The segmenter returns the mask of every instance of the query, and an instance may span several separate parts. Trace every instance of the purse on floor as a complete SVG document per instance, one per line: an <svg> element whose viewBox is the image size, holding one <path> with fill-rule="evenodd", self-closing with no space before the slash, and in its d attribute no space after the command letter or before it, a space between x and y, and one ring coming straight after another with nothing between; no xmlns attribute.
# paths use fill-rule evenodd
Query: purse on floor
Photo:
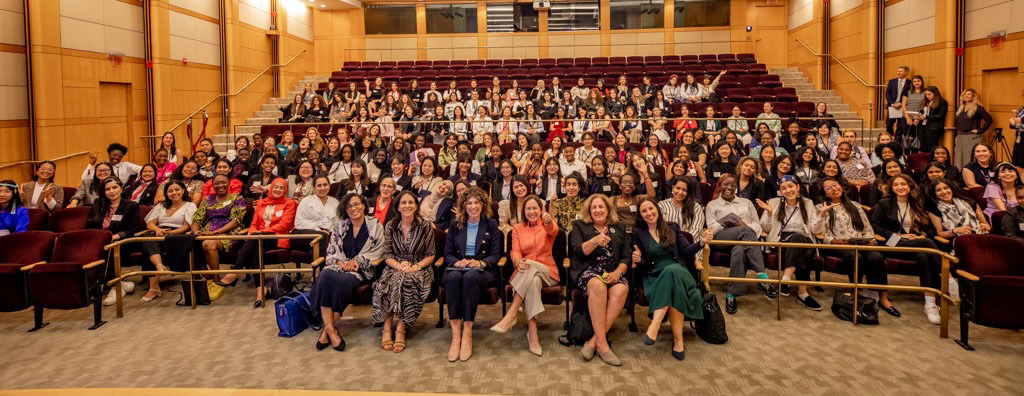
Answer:
<svg viewBox="0 0 1024 396"><path fill-rule="evenodd" d="M839 319L845 321L852 321L854 309L853 308L853 295L851 290L836 290L831 309L834 315ZM869 297L861 296L857 298L857 308L856 312L858 324L879 325L877 300Z"/></svg>
<svg viewBox="0 0 1024 396"><path fill-rule="evenodd" d="M703 313L703 319L695 320L694 327L699 337L706 342L710 344L723 344L727 342L728 338L724 316L715 294L711 293L705 293L703 297L702 309Z"/></svg>
<svg viewBox="0 0 1024 396"><path fill-rule="evenodd" d="M279 336L289 338L299 334L307 328L318 330L322 327L322 323L316 310L309 300L309 292L294 291L278 299L275 303L275 313L276 319L279 329Z"/></svg>
<svg viewBox="0 0 1024 396"><path fill-rule="evenodd" d="M180 281L182 298L175 304L182 306L192 306L192 294L190 289L195 285L195 289L196 305L210 305L212 300L211 300L206 280L199 276L197 276L194 282L187 279Z"/></svg>

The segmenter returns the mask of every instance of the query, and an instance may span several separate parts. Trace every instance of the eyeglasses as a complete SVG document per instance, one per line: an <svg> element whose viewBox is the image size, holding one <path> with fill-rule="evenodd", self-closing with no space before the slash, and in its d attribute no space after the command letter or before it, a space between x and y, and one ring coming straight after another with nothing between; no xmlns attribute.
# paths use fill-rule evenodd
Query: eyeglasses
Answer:
<svg viewBox="0 0 1024 396"><path fill-rule="evenodd" d="M346 209L355 209L360 208L364 206L362 202L353 202L355 203L351 203L346 206Z"/></svg>

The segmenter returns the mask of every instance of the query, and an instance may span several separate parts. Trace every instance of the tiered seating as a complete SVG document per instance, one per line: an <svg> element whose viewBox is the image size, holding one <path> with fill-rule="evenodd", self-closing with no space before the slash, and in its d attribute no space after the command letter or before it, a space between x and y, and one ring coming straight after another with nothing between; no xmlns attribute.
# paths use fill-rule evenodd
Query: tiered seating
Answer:
<svg viewBox="0 0 1024 396"><path fill-rule="evenodd" d="M76 309L92 305L94 309L94 325L89 329L96 329L104 323L101 319L102 311L102 286L104 265L107 255L103 247L111 241L111 233L104 230L76 230L58 234L53 240L53 249L44 263L38 263L21 268L21 272L27 272L26 280L28 301L35 309L35 326L29 331L36 331L47 325L43 320L44 309L60 309L65 310ZM41 231L31 232L41 241L48 237Z"/></svg>

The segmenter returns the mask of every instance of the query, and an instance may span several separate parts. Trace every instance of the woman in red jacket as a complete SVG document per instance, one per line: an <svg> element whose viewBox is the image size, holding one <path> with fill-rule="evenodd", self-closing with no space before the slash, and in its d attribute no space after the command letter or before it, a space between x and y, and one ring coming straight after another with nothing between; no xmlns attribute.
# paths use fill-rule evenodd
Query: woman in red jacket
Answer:
<svg viewBox="0 0 1024 396"><path fill-rule="evenodd" d="M248 235L261 234L276 234L281 235L288 234L293 230L297 206L295 201L287 198L288 181L278 178L271 181L268 196L255 202L253 219L248 231ZM264 240L263 248L264 252L259 252L259 240L246 240L238 252L236 261L231 269L239 269L243 268L258 269L258 256L273 248L273 243ZM264 291L264 287L259 286L261 281L259 276L253 276L254 280L257 286L257 298L254 304L255 308L262 307L262 302L259 297ZM230 274L221 279L221 283L232 286L237 282L238 276L234 274ZM279 239L275 245L279 248L288 248L290 240L286 239Z"/></svg>

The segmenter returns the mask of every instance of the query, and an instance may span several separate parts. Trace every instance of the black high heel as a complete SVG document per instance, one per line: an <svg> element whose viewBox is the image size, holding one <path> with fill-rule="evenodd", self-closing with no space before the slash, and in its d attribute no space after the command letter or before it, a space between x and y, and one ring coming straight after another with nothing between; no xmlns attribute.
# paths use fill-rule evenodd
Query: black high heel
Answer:
<svg viewBox="0 0 1024 396"><path fill-rule="evenodd" d="M316 343L316 349L319 351L325 349L329 346L330 346L330 340L328 336L328 342L320 342L319 340L319 336ZM323 330L320 335L322 336L325 334Z"/></svg>
<svg viewBox="0 0 1024 396"><path fill-rule="evenodd" d="M263 301L260 299L256 299L253 305L253 308L259 308L263 306ZM265 290L264 295L264 299L265 299L269 298L270 294L270 290Z"/></svg>
<svg viewBox="0 0 1024 396"><path fill-rule="evenodd" d="M220 286L225 287L235 287L238 282L239 279L236 275L236 277L232 282L228 283L224 283L219 280L219 279L214 281L214 283Z"/></svg>
<svg viewBox="0 0 1024 396"><path fill-rule="evenodd" d="M338 336L340 340L340 342L338 346L334 346L333 349L340 352L340 351L344 351L346 346L346 343L344 339L340 334L340 330L336 328L336 333Z"/></svg>

